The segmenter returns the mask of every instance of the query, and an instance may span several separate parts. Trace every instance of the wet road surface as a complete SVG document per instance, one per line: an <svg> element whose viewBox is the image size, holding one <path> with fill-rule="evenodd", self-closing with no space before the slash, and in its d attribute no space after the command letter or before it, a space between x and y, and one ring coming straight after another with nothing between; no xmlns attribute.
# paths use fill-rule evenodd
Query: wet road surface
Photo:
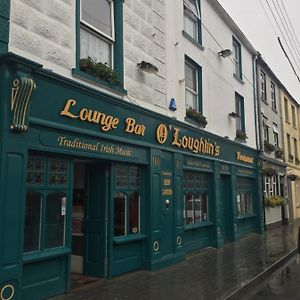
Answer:
<svg viewBox="0 0 300 300"><path fill-rule="evenodd" d="M280 269L276 272L264 283L259 287L256 290L251 296L245 297L245 300L286 300L300 300L300 258L298 255L287 264L287 265Z"/></svg>

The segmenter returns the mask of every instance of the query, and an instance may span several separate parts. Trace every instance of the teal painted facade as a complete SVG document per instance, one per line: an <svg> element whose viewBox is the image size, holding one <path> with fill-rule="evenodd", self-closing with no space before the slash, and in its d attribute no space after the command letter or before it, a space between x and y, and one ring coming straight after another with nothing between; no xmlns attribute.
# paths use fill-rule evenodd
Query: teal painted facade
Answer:
<svg viewBox="0 0 300 300"><path fill-rule="evenodd" d="M66 292L70 289L72 255L72 248L77 241L72 234L76 195L80 195L80 190L76 190L75 169L80 164L85 164L84 190L85 199L84 232L82 240L83 274L109 278L120 274L139 269L155 270L183 260L188 252L208 246L221 247L228 241L238 241L240 237L250 232L261 232L263 228L261 182L258 166L259 153L255 150L169 118L106 95L73 81L45 70L39 65L8 53L0 58L0 84L1 88L0 117L0 155L1 159L0 170L0 234L2 241L0 245L0 290L8 297L14 292L14 299L39 299ZM40 241L31 241L39 250L24 252L28 219L26 207L30 191L43 195L41 205L41 225L38 229ZM116 214L122 193L139 195L139 224L130 225L130 215L127 229L117 226ZM56 208L60 212L55 216L61 220L64 236L51 220ZM49 206L52 193L61 198L61 207ZM241 208L241 203L246 203L246 198L251 200L251 215ZM53 161L64 162L65 167L57 171L50 166ZM38 182L32 183L31 175L37 173L36 168L41 169ZM34 168L30 164L36 158L43 164ZM191 194L195 195L193 203L188 201ZM195 209L201 203L200 213ZM47 232L57 232L56 236ZM195 212L188 207L192 205Z"/></svg>

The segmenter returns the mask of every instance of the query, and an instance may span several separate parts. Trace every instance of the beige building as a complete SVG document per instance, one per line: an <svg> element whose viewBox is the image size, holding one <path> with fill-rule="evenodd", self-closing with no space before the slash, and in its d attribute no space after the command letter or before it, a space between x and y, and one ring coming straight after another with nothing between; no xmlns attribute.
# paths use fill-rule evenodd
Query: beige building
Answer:
<svg viewBox="0 0 300 300"><path fill-rule="evenodd" d="M291 222L300 217L300 171L299 148L299 105L296 101L288 92L288 91L283 88L282 87L281 92L283 126L284 148L284 159L287 164L287 187L288 191L286 192L287 197L286 201L288 202L289 218Z"/></svg>

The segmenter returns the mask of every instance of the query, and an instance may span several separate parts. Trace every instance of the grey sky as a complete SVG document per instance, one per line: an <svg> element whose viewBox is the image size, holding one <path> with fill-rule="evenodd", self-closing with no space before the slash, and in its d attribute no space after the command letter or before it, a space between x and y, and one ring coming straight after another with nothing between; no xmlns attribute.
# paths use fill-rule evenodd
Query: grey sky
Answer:
<svg viewBox="0 0 300 300"><path fill-rule="evenodd" d="M265 0L252 0L218 0L247 37L255 48L257 49L276 75L285 86L292 96L300 103L300 85L280 47L274 32L274 28L277 36L278 34L286 49L288 49L280 32L272 16ZM283 3L288 13L299 41L300 41L300 0L268 0L269 3L275 12L276 12L271 3ZM273 24L273 29L268 20L261 5L262 2ZM294 55L296 60L298 57L298 63L293 63L296 68L300 68L300 54L297 58L295 53ZM300 76L300 70L296 69L299 76ZM300 47L298 47L296 51L300 51ZM292 46L289 47L293 50ZM282 30L284 30L282 25Z"/></svg>

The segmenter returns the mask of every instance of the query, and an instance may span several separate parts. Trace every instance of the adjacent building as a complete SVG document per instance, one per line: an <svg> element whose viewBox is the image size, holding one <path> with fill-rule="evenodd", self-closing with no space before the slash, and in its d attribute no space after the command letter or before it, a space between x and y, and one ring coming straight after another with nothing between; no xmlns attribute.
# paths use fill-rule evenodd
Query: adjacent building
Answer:
<svg viewBox="0 0 300 300"><path fill-rule="evenodd" d="M291 222L300 217L300 209L299 186L300 167L299 154L299 116L298 118L299 105L298 103L283 86L281 89L281 100L283 120L284 151L284 157L287 164L287 170L286 168L287 178L287 196L286 200L289 205L289 218Z"/></svg>
<svg viewBox="0 0 300 300"><path fill-rule="evenodd" d="M258 137L261 150L262 148L261 167L263 178L264 209L265 215L265 223L268 228L285 223L289 217L288 208L289 207L287 195L286 182L286 164L284 160L283 132L281 102L281 94L280 92L282 84L259 53L256 62L257 72L256 76L257 80L257 96L258 118Z"/></svg>

